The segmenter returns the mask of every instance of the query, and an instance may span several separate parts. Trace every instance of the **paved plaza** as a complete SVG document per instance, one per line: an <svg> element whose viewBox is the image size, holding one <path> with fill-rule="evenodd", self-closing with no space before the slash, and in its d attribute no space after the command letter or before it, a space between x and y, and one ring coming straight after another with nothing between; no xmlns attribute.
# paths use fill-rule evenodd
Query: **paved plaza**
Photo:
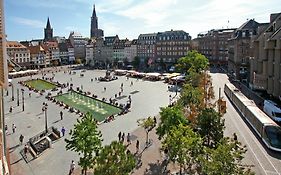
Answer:
<svg viewBox="0 0 281 175"><path fill-rule="evenodd" d="M48 127L53 126L60 130L63 125L66 129L66 138L70 137L68 133L75 123L79 116L64 109L54 103L52 103L45 98L46 93L42 96L37 93L31 92L31 97L29 97L29 90L16 82L30 79L30 77L24 77L11 80L14 86L14 94L15 100L12 102L12 86L8 88L9 95L4 98L5 110L5 121L8 127L7 139L11 160L10 159L12 173L18 175L46 175L44 174L62 175L68 173L71 160L75 160L76 165L79 159L77 153L65 150L65 145L64 138L60 139L52 145L52 148L47 150L38 158L26 163L19 152L23 149L24 145L19 145L19 137L22 133L24 137L24 142L27 142L29 138L44 130L45 126L45 122L44 113L42 113L42 107L44 102L48 102L47 116L48 114ZM84 89L83 90L97 95L99 99L105 98L108 99L110 98L115 99L115 95L120 91L120 87L123 82L124 93L117 99L118 103L126 104L130 94L132 101L132 105L129 113L116 117L113 122L100 124L99 128L103 134L104 144L108 144L112 141L118 139L117 135L120 131L127 133L134 133L139 128L137 124L138 119L157 115L162 107L166 106L170 103L169 95L175 96L175 94L167 91L168 85L160 81L156 82L139 80L132 78L127 79L125 76L118 77L118 79L110 82L99 82L94 79L105 75L105 71L101 70L88 70L84 73L84 77L80 76L81 70L76 70L77 74L71 75L62 71L55 73L54 81L62 83L72 83L75 90L77 86ZM21 89L25 89L24 96L25 98L24 103L25 111L22 111L22 102ZM17 89L19 89L20 104L17 107ZM16 125L16 132L12 134L12 124ZM60 117L60 111L64 111L63 120ZM50 78L54 75L50 73L44 76ZM31 78L40 78L43 76L39 74ZM132 134L132 140L133 142L138 138ZM13 110L10 114L9 110L12 105ZM56 95L56 92L52 92L52 95Z"/></svg>

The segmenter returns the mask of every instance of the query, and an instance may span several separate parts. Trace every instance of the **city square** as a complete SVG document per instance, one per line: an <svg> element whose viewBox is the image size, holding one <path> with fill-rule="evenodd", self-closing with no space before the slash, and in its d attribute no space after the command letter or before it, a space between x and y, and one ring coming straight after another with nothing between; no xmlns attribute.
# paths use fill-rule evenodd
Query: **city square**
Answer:
<svg viewBox="0 0 281 175"><path fill-rule="evenodd" d="M41 95L32 91L30 96L27 88L17 83L19 81L26 81L31 77L23 77L21 78L13 79L11 83L14 87L14 94L16 100L12 101L12 85L8 90L8 96L5 96L5 106L6 122L8 127L7 142L10 148L11 162L11 168L16 172L24 174L47 174L51 172L54 174L66 174L69 169L69 164L72 160L78 161L78 154L70 151L66 151L63 137L54 143L51 148L46 150L37 158L26 163L20 152L25 144L19 146L19 137L22 133L24 137L24 142L38 133L44 130L45 127L44 114L41 110L44 102L48 104L48 127L53 126L59 130L65 126L67 134L80 116L74 113L71 113L58 105L47 100L45 97L47 93ZM110 82L91 81L91 80L105 75L105 70L87 70L82 78L79 74L81 70L73 70L78 73L70 75L62 71L55 73L54 82L67 83L72 83L74 88L83 86L84 91L90 92L97 95L99 99L105 98L108 99L114 99L119 90L122 83L124 90L121 97L117 97L118 103L126 103L130 94L132 103L129 113L122 115L117 115L114 120L108 123L101 123L99 126L103 136L104 144L108 144L112 141L118 139L118 133L121 132L127 133L132 132L138 128L137 120L157 115L162 107L166 106L171 102L170 95L175 96L175 93L169 92L167 84L162 81L145 81L132 78L127 79L125 76L118 76L118 79ZM20 105L16 106L18 98L16 94L16 89L24 89L24 112L22 109L22 98L20 95ZM16 132L12 134L12 124L16 125ZM31 78L42 78L41 73ZM47 73L45 77L52 77L53 73ZM60 117L60 111L63 111L63 121ZM133 143L137 138L132 135ZM11 113L8 111L11 106L13 109ZM55 96L56 92L51 93ZM67 93L65 88L63 92ZM66 134L66 138L70 135ZM106 86L106 91L103 90Z"/></svg>

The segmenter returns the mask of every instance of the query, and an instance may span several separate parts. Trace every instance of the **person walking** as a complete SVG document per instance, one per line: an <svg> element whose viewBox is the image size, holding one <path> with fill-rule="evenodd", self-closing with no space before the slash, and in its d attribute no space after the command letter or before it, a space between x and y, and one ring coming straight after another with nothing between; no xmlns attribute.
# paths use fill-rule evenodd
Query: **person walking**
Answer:
<svg viewBox="0 0 281 175"><path fill-rule="evenodd" d="M121 133L122 135L121 130L118 135L119 143L121 139Z"/></svg>
<svg viewBox="0 0 281 175"><path fill-rule="evenodd" d="M137 140L136 145L136 153L140 152L139 151L139 140Z"/></svg>
<svg viewBox="0 0 281 175"><path fill-rule="evenodd" d="M122 136L121 142L123 143L125 139L125 133L123 133Z"/></svg>
<svg viewBox="0 0 281 175"><path fill-rule="evenodd" d="M24 154L25 158L27 158L27 154L29 149L29 146L26 144L25 143L24 150Z"/></svg>
<svg viewBox="0 0 281 175"><path fill-rule="evenodd" d="M61 130L62 134L62 138L65 134L65 130L66 131L64 127L65 126L62 126Z"/></svg>
<svg viewBox="0 0 281 175"><path fill-rule="evenodd" d="M13 108L14 107L10 106L9 112L12 113Z"/></svg>
<svg viewBox="0 0 281 175"><path fill-rule="evenodd" d="M20 144L22 145L24 138L25 137L21 134L19 138Z"/></svg>
<svg viewBox="0 0 281 175"><path fill-rule="evenodd" d="M16 125L14 124L12 124L12 129L13 133L15 133L16 127Z"/></svg>
<svg viewBox="0 0 281 175"><path fill-rule="evenodd" d="M74 171L75 167L75 163L73 159L70 165L69 175L71 175Z"/></svg>
<svg viewBox="0 0 281 175"><path fill-rule="evenodd" d="M63 112L61 110L60 113L61 120L63 120Z"/></svg>
<svg viewBox="0 0 281 175"><path fill-rule="evenodd" d="M127 136L127 144L130 145L131 143L130 137L130 133L128 133Z"/></svg>
<svg viewBox="0 0 281 175"><path fill-rule="evenodd" d="M8 134L8 127L6 123L5 128L5 133Z"/></svg>

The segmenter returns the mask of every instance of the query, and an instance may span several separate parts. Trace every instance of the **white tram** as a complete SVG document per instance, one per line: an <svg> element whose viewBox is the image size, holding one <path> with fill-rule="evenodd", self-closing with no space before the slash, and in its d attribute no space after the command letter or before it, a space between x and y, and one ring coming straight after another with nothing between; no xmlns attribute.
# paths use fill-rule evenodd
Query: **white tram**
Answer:
<svg viewBox="0 0 281 175"><path fill-rule="evenodd" d="M224 91L230 100L236 107L242 115L248 122L266 145L269 148L273 150L281 152L281 129L279 125L278 125L269 117L261 110L258 108L252 100L250 100L239 91L234 85L229 83L230 84L225 84Z"/></svg>

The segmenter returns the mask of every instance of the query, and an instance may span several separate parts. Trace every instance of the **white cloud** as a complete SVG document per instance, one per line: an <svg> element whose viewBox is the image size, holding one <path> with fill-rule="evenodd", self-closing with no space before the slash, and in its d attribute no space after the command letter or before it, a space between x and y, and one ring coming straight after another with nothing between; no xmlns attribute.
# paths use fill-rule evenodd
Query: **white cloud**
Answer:
<svg viewBox="0 0 281 175"><path fill-rule="evenodd" d="M45 24L45 23L39 20L30 19L18 17L13 17L12 20L17 23L23 25L29 26L35 28L44 28Z"/></svg>

